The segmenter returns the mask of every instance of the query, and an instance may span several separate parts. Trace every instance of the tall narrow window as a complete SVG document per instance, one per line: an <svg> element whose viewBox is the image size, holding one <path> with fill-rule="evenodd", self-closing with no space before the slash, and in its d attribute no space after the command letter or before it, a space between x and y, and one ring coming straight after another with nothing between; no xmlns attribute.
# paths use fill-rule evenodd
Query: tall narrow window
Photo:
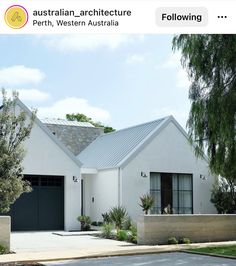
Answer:
<svg viewBox="0 0 236 266"><path fill-rule="evenodd" d="M151 208L151 213L154 214L161 214L161 175L158 173L150 173L150 193L151 195L154 199L154 205L152 209Z"/></svg>
<svg viewBox="0 0 236 266"><path fill-rule="evenodd" d="M184 214L191 214L192 212L192 176L190 175L184 174L180 174L178 175L179 183L179 212L177 213Z"/></svg>

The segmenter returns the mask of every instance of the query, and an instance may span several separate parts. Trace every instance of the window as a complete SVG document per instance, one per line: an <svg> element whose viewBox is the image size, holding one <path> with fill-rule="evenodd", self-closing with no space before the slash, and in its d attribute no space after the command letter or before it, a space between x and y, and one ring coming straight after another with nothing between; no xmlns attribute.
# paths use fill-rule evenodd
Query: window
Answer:
<svg viewBox="0 0 236 266"><path fill-rule="evenodd" d="M172 177L172 183L173 203L173 213L184 214L190 214L193 212L192 207L192 175L186 174L173 174Z"/></svg>
<svg viewBox="0 0 236 266"><path fill-rule="evenodd" d="M150 193L154 199L154 206L150 212L154 214L159 214L163 213L167 205L171 205L172 212L176 214L189 214L193 213L193 205L192 198L193 194L192 189L192 174L178 174L156 173L150 173Z"/></svg>
<svg viewBox="0 0 236 266"><path fill-rule="evenodd" d="M151 173L150 176L150 193L151 195L154 199L154 205L152 209L151 208L151 213L156 214L161 214L161 175L158 173Z"/></svg>

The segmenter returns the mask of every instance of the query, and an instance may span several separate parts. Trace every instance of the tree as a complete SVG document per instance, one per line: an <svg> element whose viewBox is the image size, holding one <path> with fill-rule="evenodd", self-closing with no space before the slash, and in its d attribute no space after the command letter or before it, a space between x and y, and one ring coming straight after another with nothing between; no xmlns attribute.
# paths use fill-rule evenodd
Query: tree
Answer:
<svg viewBox="0 0 236 266"><path fill-rule="evenodd" d="M87 122L88 122L95 126L96 127L100 127L104 129L104 133L107 133L115 131L115 129L109 126L106 126L104 125L100 122L95 122L90 118L83 114L79 113L74 114L74 113L72 114L66 114L66 119L70 121Z"/></svg>
<svg viewBox="0 0 236 266"><path fill-rule="evenodd" d="M0 212L4 213L9 211L10 207L22 193L31 191L30 184L26 181L23 180L22 172L23 170L22 163L25 153L22 143L29 137L34 122L35 116L35 111L33 111L31 118L27 119L26 113L22 111L17 111L17 103L18 95L14 91L12 99L7 98L5 90L2 90L2 105L0 109L0 178Z"/></svg>
<svg viewBox="0 0 236 266"><path fill-rule="evenodd" d="M191 81L191 85L189 91L189 96L191 103L191 108L187 125L191 142L194 143L195 151L198 156L203 156L205 150L208 156L210 170L215 174L225 177L230 185L230 192L235 195L236 175L236 55L236 35L180 35L173 38L173 50L181 50L182 56L181 61L183 66L186 70Z"/></svg>

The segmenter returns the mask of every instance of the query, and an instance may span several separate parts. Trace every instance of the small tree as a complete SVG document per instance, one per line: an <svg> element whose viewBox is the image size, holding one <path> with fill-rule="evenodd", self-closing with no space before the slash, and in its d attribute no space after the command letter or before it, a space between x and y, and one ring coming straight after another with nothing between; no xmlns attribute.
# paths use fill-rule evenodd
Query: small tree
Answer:
<svg viewBox="0 0 236 266"><path fill-rule="evenodd" d="M0 212L4 213L9 211L10 207L22 193L32 191L29 182L23 180L22 172L23 170L22 163L25 153L22 143L29 137L32 129L35 118L35 111L32 112L32 116L28 119L27 118L26 113L17 108L17 104L18 94L14 91L12 95L12 99L7 98L5 90L2 90L2 105L0 108L0 173Z"/></svg>
<svg viewBox="0 0 236 266"><path fill-rule="evenodd" d="M145 214L147 215L150 209L153 207L154 203L154 199L150 194L146 194L140 197L141 204L139 204L142 208Z"/></svg>

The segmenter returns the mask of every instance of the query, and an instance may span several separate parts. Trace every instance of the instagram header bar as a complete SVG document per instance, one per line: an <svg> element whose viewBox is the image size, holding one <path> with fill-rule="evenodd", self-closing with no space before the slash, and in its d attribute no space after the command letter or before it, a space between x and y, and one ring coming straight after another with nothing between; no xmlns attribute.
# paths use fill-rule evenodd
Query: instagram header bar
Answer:
<svg viewBox="0 0 236 266"><path fill-rule="evenodd" d="M0 4L0 34L48 34L71 33L135 33L140 34L181 33L236 33L236 18L235 14L236 6L236 1L161 1L71 1L31 1L23 0L21 1L6 1Z"/></svg>

